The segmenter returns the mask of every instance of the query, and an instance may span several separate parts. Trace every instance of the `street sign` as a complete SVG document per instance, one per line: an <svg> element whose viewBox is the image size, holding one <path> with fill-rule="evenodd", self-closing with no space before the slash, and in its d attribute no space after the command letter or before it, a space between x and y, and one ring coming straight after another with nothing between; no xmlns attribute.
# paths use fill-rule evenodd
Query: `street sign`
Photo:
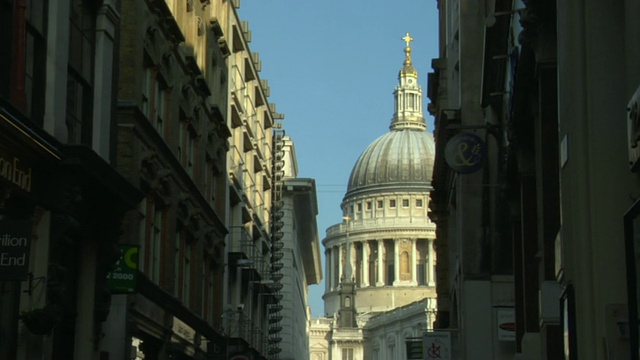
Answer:
<svg viewBox="0 0 640 360"><path fill-rule="evenodd" d="M450 332L446 331L435 331L431 332L425 332L423 338L425 359L432 360L432 359L443 360L452 360L451 341L451 337Z"/></svg>
<svg viewBox="0 0 640 360"><path fill-rule="evenodd" d="M119 245L120 256L113 269L107 275L108 287L112 294L121 294L134 293L136 290L137 279L138 259L139 246L135 245Z"/></svg>

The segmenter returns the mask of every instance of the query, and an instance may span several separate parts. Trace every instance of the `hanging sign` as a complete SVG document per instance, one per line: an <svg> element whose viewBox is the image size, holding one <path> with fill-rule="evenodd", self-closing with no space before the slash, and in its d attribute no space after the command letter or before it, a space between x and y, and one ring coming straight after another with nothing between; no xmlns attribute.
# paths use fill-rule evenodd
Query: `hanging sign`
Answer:
<svg viewBox="0 0 640 360"><path fill-rule="evenodd" d="M451 138L446 145L445 150L445 159L448 165L455 171L462 174L467 174L475 172L483 167L486 156L486 146L483 140L475 134L469 133L460 133Z"/></svg>
<svg viewBox="0 0 640 360"><path fill-rule="evenodd" d="M112 294L121 294L134 293L136 290L137 279L138 259L139 246L135 245L118 245L120 256L113 269L107 275L107 279L108 287Z"/></svg>
<svg viewBox="0 0 640 360"><path fill-rule="evenodd" d="M23 281L28 279L28 269L30 252L31 224L27 221L5 219L0 221L0 281Z"/></svg>
<svg viewBox="0 0 640 360"><path fill-rule="evenodd" d="M429 332L425 332L423 336L423 342L424 348L423 352L426 356L425 359L452 360L451 335L449 331L431 331Z"/></svg>

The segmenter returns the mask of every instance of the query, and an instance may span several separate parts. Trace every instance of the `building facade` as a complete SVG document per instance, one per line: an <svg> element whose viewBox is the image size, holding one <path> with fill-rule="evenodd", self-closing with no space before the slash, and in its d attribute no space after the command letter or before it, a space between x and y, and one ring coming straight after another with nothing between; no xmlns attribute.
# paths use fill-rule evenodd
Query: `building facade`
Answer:
<svg viewBox="0 0 640 360"><path fill-rule="evenodd" d="M0 357L4 359L49 358L54 359L93 358L111 306L106 275L118 259L117 244L125 227L124 215L136 207L143 194L116 170L115 107L118 67L116 36L119 14L116 4L110 1L94 2L74 0L54 2L3 1L0 5L1 31L0 42L4 51L0 66L0 231L2 238L0 250L0 339Z"/></svg>
<svg viewBox="0 0 640 360"><path fill-rule="evenodd" d="M211 6L196 6L192 3L156 2L121 2L120 17L118 99L118 170L145 195L137 211L129 216L121 243L138 249L138 275L135 289L113 296L112 307L101 350L115 358L125 358L134 349L136 358L203 358L209 354L224 353L226 339L219 328L223 305L223 276L225 269L225 242L229 229L225 221L228 211L228 183L226 159L231 133L226 122L227 97L225 51L219 45L211 23L205 23L204 19L210 18Z"/></svg>
<svg viewBox="0 0 640 360"><path fill-rule="evenodd" d="M528 1L493 1L482 4L458 1L440 1L440 57L433 62L434 71L429 82L430 111L436 118L436 153L430 218L437 223L438 263L438 319L435 327L450 332L456 359L638 359L638 335L636 229L638 182L636 163L637 118L636 105L640 72L634 64L640 59L636 45L640 29L629 14L639 10L638 4L626 0L612 4L602 1L579 3ZM447 147L468 143L469 133L484 150L475 168L461 168L447 152Z"/></svg>
<svg viewBox="0 0 640 360"><path fill-rule="evenodd" d="M0 62L0 350L0 358L103 359L263 359L296 358L309 350L304 342L309 314L306 304L306 287L322 278L318 263L315 187L312 179L295 179L297 165L291 141L284 136L282 117L268 101L269 85L259 77L261 62L248 46L251 36L247 23L238 18L239 1L84 1L30 2L18 0L0 2L0 41L7 54ZM283 341L283 321L291 331Z"/></svg>
<svg viewBox="0 0 640 360"><path fill-rule="evenodd" d="M316 217L318 212L317 208L316 185L313 179L298 177L297 162L293 140L288 136L284 136L284 168L285 172L283 188L282 225L282 250L283 256L282 261L283 267L280 293L283 297L280 303L282 310L280 311L282 331L272 340L279 341L281 350L280 359L285 360L309 359L309 328L311 313L308 303L308 285L321 283L322 275L320 248Z"/></svg>
<svg viewBox="0 0 640 360"><path fill-rule="evenodd" d="M435 313L435 224L430 221L427 215L430 197L434 150L433 136L427 131L422 108L422 90L418 83L418 74L412 62L410 43L413 39L408 34L402 39L406 42L404 63L398 75L399 82L394 92L394 112L389 132L376 140L361 154L350 175L347 192L342 202L343 222L330 227L324 240L326 264L326 287L324 297L326 318L332 318L328 330L324 321L315 320L312 327L313 339L320 339L319 334L326 331L325 339L311 344L311 359L323 359L402 358L405 354L405 342L410 338L422 336L422 332L431 328L430 319ZM404 321L415 323L400 333L385 321L398 316L394 310L425 299L433 300L423 303L430 308L413 311ZM377 320L370 326L368 320L375 315Z"/></svg>

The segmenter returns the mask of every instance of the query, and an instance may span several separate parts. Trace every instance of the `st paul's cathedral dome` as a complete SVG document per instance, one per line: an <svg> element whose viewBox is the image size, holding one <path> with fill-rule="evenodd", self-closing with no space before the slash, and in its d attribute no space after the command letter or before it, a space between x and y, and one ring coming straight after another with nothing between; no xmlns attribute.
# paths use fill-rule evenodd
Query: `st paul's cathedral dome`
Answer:
<svg viewBox="0 0 640 360"><path fill-rule="evenodd" d="M431 190L431 182L435 151L433 135L427 131L427 127L422 113L422 91L417 82L418 73L413 66L410 54L411 50L407 41L404 65L399 74L399 83L394 92L395 104L394 113L390 127L390 131L377 139L361 154L352 171L349 179L345 200L352 196L366 195L368 193L392 192L400 189L407 190L427 191Z"/></svg>

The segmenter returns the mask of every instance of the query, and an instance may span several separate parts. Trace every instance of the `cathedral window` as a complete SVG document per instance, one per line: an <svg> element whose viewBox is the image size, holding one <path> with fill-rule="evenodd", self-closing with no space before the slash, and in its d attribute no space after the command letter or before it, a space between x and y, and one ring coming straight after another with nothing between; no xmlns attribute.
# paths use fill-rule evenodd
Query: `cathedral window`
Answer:
<svg viewBox="0 0 640 360"><path fill-rule="evenodd" d="M384 204L383 200L378 200L377 203L377 207L378 209L382 209L384 205Z"/></svg>
<svg viewBox="0 0 640 360"><path fill-rule="evenodd" d="M418 285L423 285L421 286L427 285L426 266L423 260L421 263L416 264L416 269L417 279Z"/></svg>
<svg viewBox="0 0 640 360"><path fill-rule="evenodd" d="M366 210L371 210L372 206L372 205L371 201L367 201L366 204Z"/></svg>
<svg viewBox="0 0 640 360"><path fill-rule="evenodd" d="M423 207L423 199L416 199L416 207L419 208Z"/></svg>
<svg viewBox="0 0 640 360"><path fill-rule="evenodd" d="M394 199L390 199L389 203L389 207L391 208L395 208L396 206L396 200Z"/></svg>
<svg viewBox="0 0 640 360"><path fill-rule="evenodd" d="M402 202L402 206L406 208L409 207L409 199L403 199Z"/></svg>
<svg viewBox="0 0 640 360"><path fill-rule="evenodd" d="M342 351L342 360L353 360L354 358L354 349L352 348L343 348Z"/></svg>

